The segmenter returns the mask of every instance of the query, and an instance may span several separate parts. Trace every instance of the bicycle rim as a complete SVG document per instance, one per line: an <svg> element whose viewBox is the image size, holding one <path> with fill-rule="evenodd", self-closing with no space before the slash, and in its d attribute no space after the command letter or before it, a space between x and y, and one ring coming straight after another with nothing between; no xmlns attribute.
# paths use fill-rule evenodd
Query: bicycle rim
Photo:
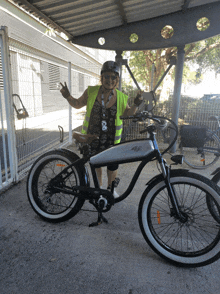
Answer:
<svg viewBox="0 0 220 294"><path fill-rule="evenodd" d="M60 221L68 219L78 212L81 207L83 202L73 195L65 194L61 192L56 192L56 191L48 193L46 190L51 179L63 170L67 166L72 162L64 156L60 156L56 154L51 154L47 159L43 158L36 165L31 171L29 175L28 183L28 197L31 204L36 213L45 219L51 221ZM79 185L80 182L78 174L75 168L73 166L71 175L65 180L64 184L70 188L76 185Z"/></svg>
<svg viewBox="0 0 220 294"><path fill-rule="evenodd" d="M153 249L161 256L179 265L190 266L199 266L208 264L219 258L220 250L220 224L212 214L209 209L207 203L207 198L215 203L219 207L220 205L219 194L196 178L171 178L172 185L175 190L182 213L187 216L187 221L183 223L179 221L175 214L170 201L166 187L164 182L162 181L152 188L145 200L142 200L141 209L141 215L139 219L142 232L146 240Z"/></svg>

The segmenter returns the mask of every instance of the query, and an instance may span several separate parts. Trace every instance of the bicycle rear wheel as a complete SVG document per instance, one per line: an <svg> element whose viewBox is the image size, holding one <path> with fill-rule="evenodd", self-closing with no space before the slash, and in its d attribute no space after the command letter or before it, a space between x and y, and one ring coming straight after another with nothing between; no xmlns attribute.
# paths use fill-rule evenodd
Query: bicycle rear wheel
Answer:
<svg viewBox="0 0 220 294"><path fill-rule="evenodd" d="M165 182L162 176L158 176L148 187L143 194L139 206L138 215L140 227L144 238L154 251L162 257L177 265L192 267L206 265L216 260L220 257L220 223L211 213L207 205L207 199L214 201L217 206L220 206L219 188L208 179L202 176L182 170L173 170L171 174L171 184L175 192L179 205L181 211L186 218L185 222L181 222L176 215L171 203L167 190Z"/></svg>
<svg viewBox="0 0 220 294"><path fill-rule="evenodd" d="M48 185L51 179L55 177L58 174L66 167L79 158L77 155L64 152L56 150L47 153L40 157L33 165L29 173L27 181L27 191L28 199L34 211L41 217L45 220L52 222L59 222L67 220L77 214L81 208L84 202L84 200L69 194L65 194L61 192L47 192ZM64 184L70 188L77 185L84 185L84 178L78 168L73 166L71 169L71 174L64 180Z"/></svg>
<svg viewBox="0 0 220 294"><path fill-rule="evenodd" d="M203 147L199 148L187 147L183 147L180 142L180 151L184 156L184 162L189 166L196 169L202 169L207 168L214 164L219 159L220 151L220 141L217 135L212 133L211 131L207 130L206 132L206 136L207 138ZM212 150L208 148L213 148Z"/></svg>

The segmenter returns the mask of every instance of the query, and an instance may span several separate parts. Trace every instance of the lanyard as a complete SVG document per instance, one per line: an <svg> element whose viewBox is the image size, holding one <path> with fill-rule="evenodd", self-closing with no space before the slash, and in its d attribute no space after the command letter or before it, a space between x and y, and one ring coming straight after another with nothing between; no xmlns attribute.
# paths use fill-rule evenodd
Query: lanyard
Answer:
<svg viewBox="0 0 220 294"><path fill-rule="evenodd" d="M106 131L105 132L109 129L107 127L106 114L106 109L104 101L104 94L103 91L101 96L102 108L102 122L101 120L102 127L102 131ZM112 90L107 100L106 106L108 105L111 98L114 94Z"/></svg>

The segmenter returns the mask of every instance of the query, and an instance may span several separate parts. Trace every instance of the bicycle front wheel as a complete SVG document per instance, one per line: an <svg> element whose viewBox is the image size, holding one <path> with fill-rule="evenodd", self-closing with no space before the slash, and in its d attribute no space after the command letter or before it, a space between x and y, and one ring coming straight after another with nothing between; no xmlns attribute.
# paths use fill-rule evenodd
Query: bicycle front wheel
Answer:
<svg viewBox="0 0 220 294"><path fill-rule="evenodd" d="M200 148L192 147L183 147L180 142L180 151L184 156L184 162L189 166L196 169L202 169L207 168L214 164L219 159L220 151L220 141L217 135L212 133L211 131L207 130L206 133L206 140L204 146Z"/></svg>
<svg viewBox="0 0 220 294"><path fill-rule="evenodd" d="M55 192L47 192L47 188L50 181L53 178L69 165L77 159L67 153L58 150L49 152L40 157L33 165L29 173L27 181L27 193L29 201L34 211L41 217L45 220L52 222L58 222L67 220L75 215L81 208L85 200L79 198L72 195L54 191ZM71 172L69 176L64 180L64 184L70 188L79 185L83 185L83 178L79 169L75 166L71 167Z"/></svg>
<svg viewBox="0 0 220 294"><path fill-rule="evenodd" d="M219 188L208 179L202 176L182 170L172 171L170 180L176 196L180 210L187 220L183 221L179 220L172 206L167 190L165 182L162 176L158 176L148 187L143 194L139 206L138 215L140 227L144 238L154 251L162 257L177 265L194 267L208 264L213 262L220 257L220 222L213 216L208 207L207 203L207 199L214 201L217 206L220 206Z"/></svg>
<svg viewBox="0 0 220 294"><path fill-rule="evenodd" d="M216 205L215 201L211 200L213 199L207 198L207 204L210 211L215 219L220 222L220 207L217 205ZM211 180L218 185L220 184L219 181L220 183L220 172L217 168L217 171L214 176L213 176Z"/></svg>

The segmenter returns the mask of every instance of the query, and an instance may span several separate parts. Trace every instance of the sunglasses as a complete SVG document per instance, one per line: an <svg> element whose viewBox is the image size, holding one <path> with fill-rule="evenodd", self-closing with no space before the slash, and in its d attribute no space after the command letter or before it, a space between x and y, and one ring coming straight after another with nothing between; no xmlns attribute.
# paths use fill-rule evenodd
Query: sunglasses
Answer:
<svg viewBox="0 0 220 294"><path fill-rule="evenodd" d="M108 80L111 78L112 81L113 79L113 81L117 79L117 76L115 75L104 75L104 78Z"/></svg>

